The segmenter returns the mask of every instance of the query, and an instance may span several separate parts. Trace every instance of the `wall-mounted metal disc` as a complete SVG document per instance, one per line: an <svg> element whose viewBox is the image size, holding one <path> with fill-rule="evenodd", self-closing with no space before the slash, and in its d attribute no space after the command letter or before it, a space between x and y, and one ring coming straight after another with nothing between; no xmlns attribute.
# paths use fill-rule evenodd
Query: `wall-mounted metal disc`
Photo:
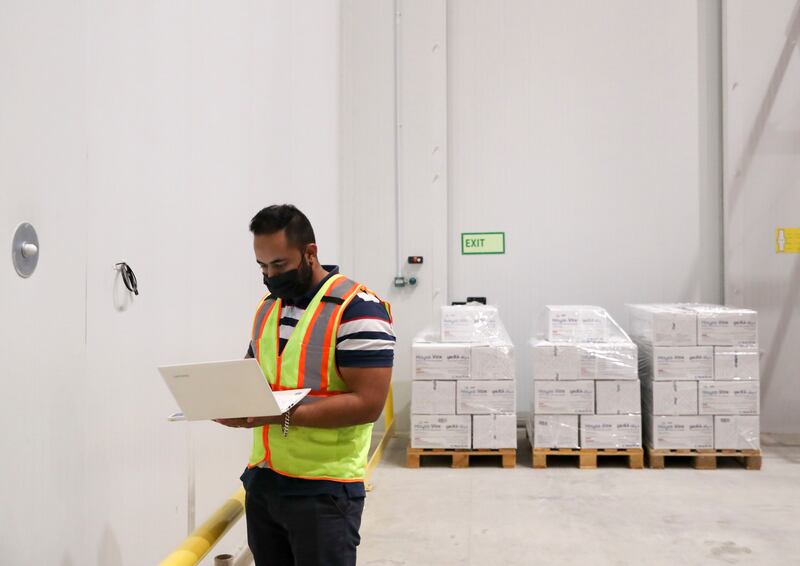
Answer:
<svg viewBox="0 0 800 566"><path fill-rule="evenodd" d="M39 253L39 243L36 231L32 225L28 223L23 223L18 226L13 239L12 246L12 260L16 271L21 277L26 278L30 277L33 273L38 265Z"/></svg>

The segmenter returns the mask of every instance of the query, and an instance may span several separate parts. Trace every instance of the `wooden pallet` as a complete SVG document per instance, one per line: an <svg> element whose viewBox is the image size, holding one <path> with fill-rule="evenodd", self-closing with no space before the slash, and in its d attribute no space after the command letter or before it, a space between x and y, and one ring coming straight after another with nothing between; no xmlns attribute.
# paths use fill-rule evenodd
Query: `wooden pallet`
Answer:
<svg viewBox="0 0 800 566"><path fill-rule="evenodd" d="M742 461L747 470L760 470L762 465L762 454L760 450L723 450L657 449L647 448L649 467L653 469L665 469L665 459L686 458L693 458L693 468L703 470L712 470L717 468L717 459L722 458L736 458Z"/></svg>
<svg viewBox="0 0 800 566"><path fill-rule="evenodd" d="M446 456L452 458L452 468L469 468L470 457L481 456L489 456L502 457L502 468L514 468L516 465L516 449L495 449L473 450L445 449L418 449L407 447L407 467L412 468L419 468L421 464L420 458L430 456Z"/></svg>
<svg viewBox="0 0 800 566"><path fill-rule="evenodd" d="M562 449L532 448L533 460L533 468L540 469L547 468L547 458L550 456L567 456L578 457L579 469L596 469L598 457L607 456L624 456L628 458L628 465L630 469L643 469L644 465L644 454L643 449L639 448L631 449L596 449L568 448Z"/></svg>

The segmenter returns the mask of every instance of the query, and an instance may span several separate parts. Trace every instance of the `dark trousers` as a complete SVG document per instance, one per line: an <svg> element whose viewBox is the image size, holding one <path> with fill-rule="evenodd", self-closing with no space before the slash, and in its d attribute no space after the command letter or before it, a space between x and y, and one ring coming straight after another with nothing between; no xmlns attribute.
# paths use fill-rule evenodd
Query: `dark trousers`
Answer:
<svg viewBox="0 0 800 566"><path fill-rule="evenodd" d="M359 531L365 498L336 497L329 495L287 496L256 490L246 492L246 513L248 544L253 554L256 566L355 566L357 546L360 542Z"/></svg>

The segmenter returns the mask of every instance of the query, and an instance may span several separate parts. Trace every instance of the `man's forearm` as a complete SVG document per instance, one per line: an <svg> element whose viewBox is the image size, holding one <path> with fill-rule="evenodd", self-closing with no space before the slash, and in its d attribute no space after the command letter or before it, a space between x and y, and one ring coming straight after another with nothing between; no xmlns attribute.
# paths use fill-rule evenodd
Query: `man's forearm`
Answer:
<svg viewBox="0 0 800 566"><path fill-rule="evenodd" d="M356 393L344 393L316 401L308 400L299 405L292 415L291 420L291 425L324 428L332 428L371 423L377 420L382 411L382 406Z"/></svg>

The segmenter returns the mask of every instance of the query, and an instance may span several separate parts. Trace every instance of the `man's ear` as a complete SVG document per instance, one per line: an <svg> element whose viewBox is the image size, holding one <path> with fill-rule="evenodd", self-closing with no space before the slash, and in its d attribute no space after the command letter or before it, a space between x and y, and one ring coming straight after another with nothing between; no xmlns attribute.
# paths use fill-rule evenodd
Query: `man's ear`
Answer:
<svg viewBox="0 0 800 566"><path fill-rule="evenodd" d="M316 243L311 243L306 247L305 254L308 262L312 264L311 260L317 258L318 252L318 248Z"/></svg>

